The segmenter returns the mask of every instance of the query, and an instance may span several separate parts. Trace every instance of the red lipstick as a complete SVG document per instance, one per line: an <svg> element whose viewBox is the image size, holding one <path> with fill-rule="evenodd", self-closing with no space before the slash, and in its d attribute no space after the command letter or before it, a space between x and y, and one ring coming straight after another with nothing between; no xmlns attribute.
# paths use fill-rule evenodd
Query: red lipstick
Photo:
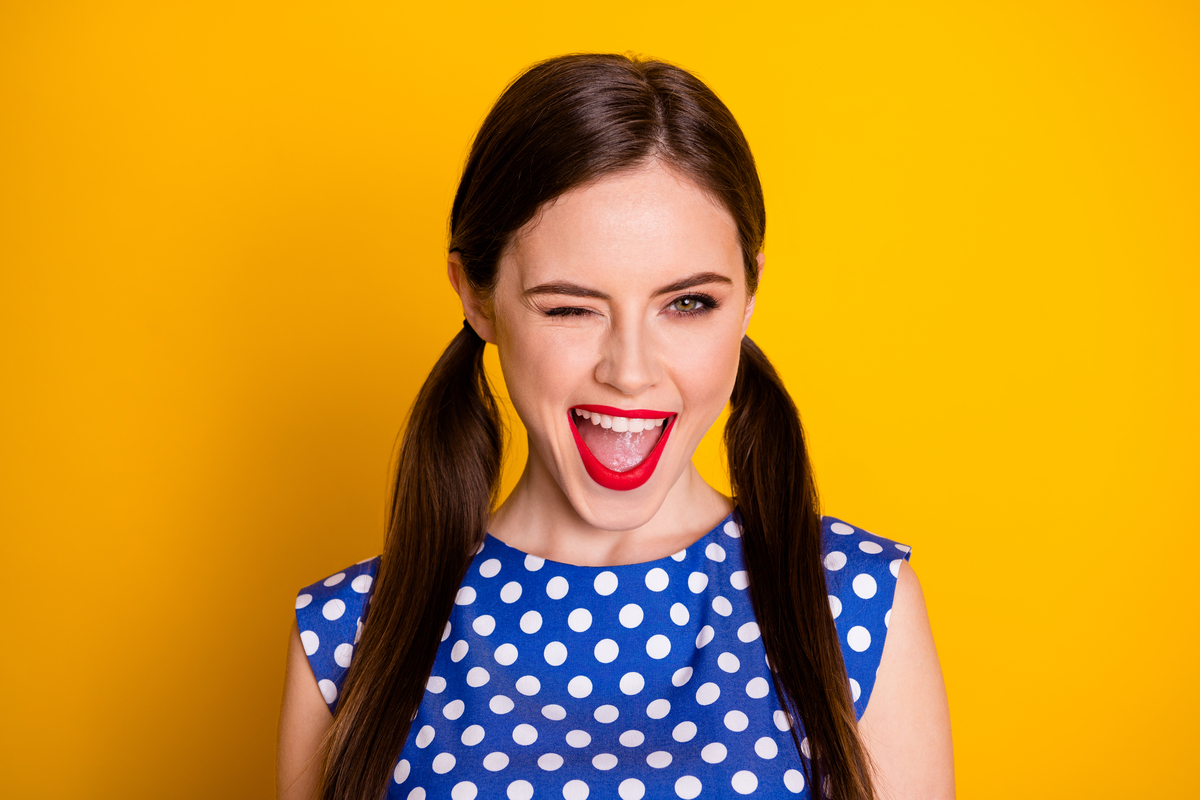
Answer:
<svg viewBox="0 0 1200 800"><path fill-rule="evenodd" d="M602 487L619 491L626 491L638 488L647 482L655 469L677 416L673 413L649 410L628 410L599 405L580 405L568 410L572 433L586 470L591 478ZM651 451L641 463L626 472L617 472L606 467L592 454L583 441L577 427L576 417L573 412L576 407L594 413L631 418L658 419L668 418L660 437Z"/></svg>

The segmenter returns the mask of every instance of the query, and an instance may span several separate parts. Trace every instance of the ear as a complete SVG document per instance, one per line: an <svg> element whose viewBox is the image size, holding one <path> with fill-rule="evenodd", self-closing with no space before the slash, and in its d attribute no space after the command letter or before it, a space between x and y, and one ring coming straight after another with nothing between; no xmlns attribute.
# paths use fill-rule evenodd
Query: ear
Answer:
<svg viewBox="0 0 1200 800"><path fill-rule="evenodd" d="M754 312L757 293L757 288L756 293L748 299L745 311L743 325L742 336L745 336L752 317ZM759 252L756 257L758 272L758 287L760 290L762 278L765 268L765 253Z"/></svg>
<svg viewBox="0 0 1200 800"><path fill-rule="evenodd" d="M465 274L465 270L458 252L450 252L448 259L448 277L453 289L460 299L465 320L485 342L496 344L494 326L485 309L483 301L476 294Z"/></svg>

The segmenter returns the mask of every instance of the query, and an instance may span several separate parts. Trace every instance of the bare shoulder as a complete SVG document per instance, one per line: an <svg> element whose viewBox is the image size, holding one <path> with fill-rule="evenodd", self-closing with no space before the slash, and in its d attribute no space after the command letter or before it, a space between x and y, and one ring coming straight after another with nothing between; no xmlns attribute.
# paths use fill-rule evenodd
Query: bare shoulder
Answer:
<svg viewBox="0 0 1200 800"><path fill-rule="evenodd" d="M901 563L888 631L875 686L866 710L859 723L860 734L873 762L876 792L880 800L942 800L955 797L953 755L947 697L921 585L911 566L906 561Z"/></svg>
<svg viewBox="0 0 1200 800"><path fill-rule="evenodd" d="M289 638L284 691L279 722L276 759L276 793L281 800L309 800L315 797L320 767L320 752L323 739L332 722L332 716L310 667L297 624L293 623Z"/></svg>

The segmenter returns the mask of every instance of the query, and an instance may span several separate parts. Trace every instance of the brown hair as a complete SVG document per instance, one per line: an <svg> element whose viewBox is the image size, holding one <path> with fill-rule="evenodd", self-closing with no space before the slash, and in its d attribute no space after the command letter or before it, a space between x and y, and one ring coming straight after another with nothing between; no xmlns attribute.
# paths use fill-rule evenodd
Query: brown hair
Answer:
<svg viewBox="0 0 1200 800"><path fill-rule="evenodd" d="M749 294L757 289L756 256L764 243L766 210L750 147L731 113L707 86L683 69L664 62L613 55L570 55L538 63L516 79L496 102L475 139L455 197L450 222L450 250L459 252L468 281L479 295L487 298L495 286L498 260L511 238L548 200L608 174L658 160L686 176L723 203L737 224ZM369 611L330 733L322 777L322 798L342 800L382 796L418 708L456 592L485 530L498 490L502 443L498 410L482 366L483 341L465 324L433 369L414 403L400 449L385 549ZM743 342L725 438L752 600L780 700L792 719L797 749L802 725L812 759L801 759L813 797L871 800L873 793L821 567L821 527L816 493L797 410L766 356L747 337Z"/></svg>

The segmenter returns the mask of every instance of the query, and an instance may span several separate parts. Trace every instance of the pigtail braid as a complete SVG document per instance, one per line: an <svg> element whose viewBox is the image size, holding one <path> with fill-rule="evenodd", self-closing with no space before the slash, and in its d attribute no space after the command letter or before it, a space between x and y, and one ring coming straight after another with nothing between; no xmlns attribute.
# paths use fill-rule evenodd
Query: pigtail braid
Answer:
<svg viewBox="0 0 1200 800"><path fill-rule="evenodd" d="M873 797L867 754L860 741L836 629L831 615L821 560L821 524L816 490L797 409L767 357L748 337L744 338L725 436L732 488L743 530L742 543L750 581L749 589L772 670L776 691L793 723L791 731L798 748L801 722L812 758L801 758L810 790L815 798L837 797L841 800L869 800Z"/></svg>
<svg viewBox="0 0 1200 800"><path fill-rule="evenodd" d="M484 341L465 322L427 378L412 408L399 451L385 548L369 608L369 620L356 647L327 743L320 795L325 800L356 800L383 796L395 761L406 742L453 605L453 599L473 555L482 542L499 484L503 439L499 412L483 367Z"/></svg>

